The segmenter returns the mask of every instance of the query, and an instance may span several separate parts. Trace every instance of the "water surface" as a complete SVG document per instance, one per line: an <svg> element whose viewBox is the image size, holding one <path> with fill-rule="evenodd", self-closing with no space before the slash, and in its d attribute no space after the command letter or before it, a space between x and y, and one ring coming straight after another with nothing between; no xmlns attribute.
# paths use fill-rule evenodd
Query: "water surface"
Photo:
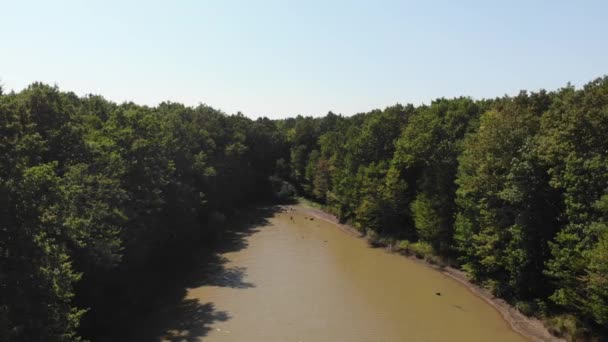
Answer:
<svg viewBox="0 0 608 342"><path fill-rule="evenodd" d="M448 341L524 341L523 337L512 331L496 310L467 290L464 286L438 272L406 258L368 247L364 241L341 230L337 225L313 216L308 209L293 205L289 211L276 212L249 234L243 235L240 247L231 249L220 255L222 266L206 275L207 280L201 285L188 288L179 308L168 308L161 319L154 321L155 329L164 329L157 339L168 341Z"/></svg>

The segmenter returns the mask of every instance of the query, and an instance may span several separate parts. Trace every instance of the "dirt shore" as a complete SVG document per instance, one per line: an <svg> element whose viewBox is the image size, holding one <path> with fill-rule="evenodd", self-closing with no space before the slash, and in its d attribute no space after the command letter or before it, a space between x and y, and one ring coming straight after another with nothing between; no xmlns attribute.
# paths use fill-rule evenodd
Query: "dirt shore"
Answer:
<svg viewBox="0 0 608 342"><path fill-rule="evenodd" d="M474 294L482 299L498 311L506 322L510 325L513 330L532 341L566 341L550 334L541 321L535 318L527 317L503 300L494 296L488 291L470 282L465 273L457 269L450 267L439 268L413 256L409 258L416 262L420 263L432 268L453 279L461 284ZM335 224L342 230L347 233L357 237L363 238L359 231L353 227L342 223L333 215L316 208L311 207L305 204L298 205L305 210L310 215L315 217ZM287 209L295 206L286 206Z"/></svg>

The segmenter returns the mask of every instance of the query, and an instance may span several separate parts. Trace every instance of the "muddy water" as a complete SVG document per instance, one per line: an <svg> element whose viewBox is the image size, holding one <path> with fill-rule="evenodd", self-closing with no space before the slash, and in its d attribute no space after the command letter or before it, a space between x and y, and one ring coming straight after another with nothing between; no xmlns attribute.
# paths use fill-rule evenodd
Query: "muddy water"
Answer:
<svg viewBox="0 0 608 342"><path fill-rule="evenodd" d="M317 217L311 220L312 214L303 207L293 205L290 211L276 213L254 233L246 237L244 248L223 254L225 258L224 273L209 284L188 289L185 301L192 303L206 303L198 311L213 308L212 319L199 323L207 325L196 334L192 333L198 327L190 325L182 330L168 331L165 340L179 341L183 335L183 340L228 341L508 341L524 341L523 337L512 331L495 310L458 283L435 271L403 257L367 247L365 242L345 232L334 224Z"/></svg>

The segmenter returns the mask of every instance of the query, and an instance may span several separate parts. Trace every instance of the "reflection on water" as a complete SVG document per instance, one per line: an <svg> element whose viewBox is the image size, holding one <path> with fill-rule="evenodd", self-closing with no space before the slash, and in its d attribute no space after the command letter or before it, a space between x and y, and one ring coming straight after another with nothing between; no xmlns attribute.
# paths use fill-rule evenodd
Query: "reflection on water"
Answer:
<svg viewBox="0 0 608 342"><path fill-rule="evenodd" d="M169 304L151 315L136 331L130 340L153 341L316 341L524 341L521 336L511 331L496 311L461 285L439 273L405 258L367 247L363 241L345 233L333 224L313 217L303 207L293 206L295 210L286 212L264 212L263 219L230 234L226 246L220 246L219 252L196 268L191 276L200 281L189 281L182 294L183 298L175 305Z"/></svg>

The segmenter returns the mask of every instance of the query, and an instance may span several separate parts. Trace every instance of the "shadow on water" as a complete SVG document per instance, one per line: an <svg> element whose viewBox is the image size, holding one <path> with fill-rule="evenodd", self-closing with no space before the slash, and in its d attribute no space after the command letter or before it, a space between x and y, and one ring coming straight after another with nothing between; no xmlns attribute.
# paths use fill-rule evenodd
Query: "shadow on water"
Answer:
<svg viewBox="0 0 608 342"><path fill-rule="evenodd" d="M226 267L227 259L222 254L241 250L247 247L247 237L256 232L262 227L268 224L271 217L282 209L278 205L244 210L236 217L219 226L214 232L197 245L193 252L171 265L165 262L155 270L149 270L137 276L139 288L146 294L137 294L137 298L145 298L145 303L138 303L137 311L132 309L132 304L126 303L124 311L117 307L116 314L121 317L110 330L92 339L96 341L197 341L208 334L214 322L230 320L231 316L226 312L219 309L211 302L203 303L196 299L186 299L187 289L210 285L240 289L254 288L255 284L245 281L247 269L240 267Z"/></svg>

